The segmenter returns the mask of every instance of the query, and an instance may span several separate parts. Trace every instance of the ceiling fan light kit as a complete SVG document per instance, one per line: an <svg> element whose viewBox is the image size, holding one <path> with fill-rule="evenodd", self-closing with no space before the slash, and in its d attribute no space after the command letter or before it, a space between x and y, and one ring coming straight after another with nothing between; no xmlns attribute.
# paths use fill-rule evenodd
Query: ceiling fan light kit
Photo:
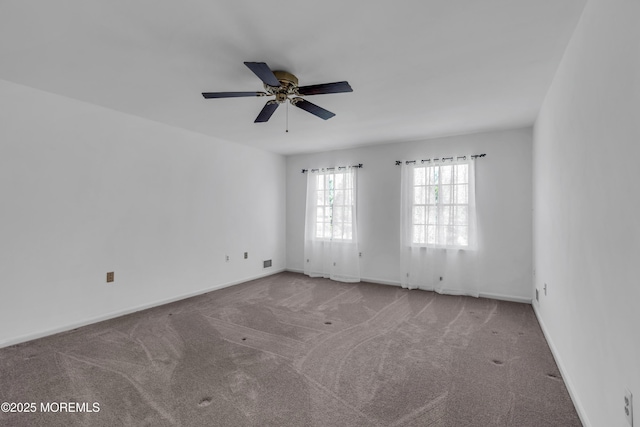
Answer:
<svg viewBox="0 0 640 427"><path fill-rule="evenodd" d="M274 96L274 99L269 100L265 105L254 122L258 123L267 122L280 104L288 101L293 105L314 115L325 120L335 116L335 114L306 100L302 96L349 92L353 91L348 82L344 81L307 86L298 86L298 77L286 71L271 71L267 64L262 62L243 62L247 67L263 81L265 92L207 92L201 93L205 99L221 98Z"/></svg>

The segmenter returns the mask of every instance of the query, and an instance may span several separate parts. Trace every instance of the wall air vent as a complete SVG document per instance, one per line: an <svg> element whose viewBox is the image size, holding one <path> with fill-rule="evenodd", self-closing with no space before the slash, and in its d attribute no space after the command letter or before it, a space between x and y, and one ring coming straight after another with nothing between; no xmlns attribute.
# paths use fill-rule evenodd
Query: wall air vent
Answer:
<svg viewBox="0 0 640 427"><path fill-rule="evenodd" d="M263 261L263 268L267 268L272 266L272 260L267 260Z"/></svg>

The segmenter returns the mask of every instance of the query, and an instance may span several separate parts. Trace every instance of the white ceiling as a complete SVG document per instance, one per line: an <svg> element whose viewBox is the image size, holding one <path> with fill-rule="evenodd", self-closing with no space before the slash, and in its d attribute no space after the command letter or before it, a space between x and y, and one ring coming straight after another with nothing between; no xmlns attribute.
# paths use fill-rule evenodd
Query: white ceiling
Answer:
<svg viewBox="0 0 640 427"><path fill-rule="evenodd" d="M268 0L1 0L0 5L0 78L189 130L283 154L310 152L528 125L532 124L586 0L396 0L320 1ZM313 102L337 114L327 122L297 108L289 107L289 133L285 134L285 108L280 107L268 123L253 124L266 98L202 99L202 91L260 91L263 83L242 63L246 61L266 62L273 70L282 69L297 75L302 85L348 80L355 92L308 97Z"/></svg>

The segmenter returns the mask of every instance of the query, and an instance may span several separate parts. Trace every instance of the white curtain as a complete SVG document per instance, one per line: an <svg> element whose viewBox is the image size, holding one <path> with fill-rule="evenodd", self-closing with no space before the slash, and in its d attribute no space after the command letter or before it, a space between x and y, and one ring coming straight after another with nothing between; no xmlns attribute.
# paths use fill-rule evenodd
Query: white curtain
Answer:
<svg viewBox="0 0 640 427"><path fill-rule="evenodd" d="M475 198L475 161L469 155L454 161L450 160L408 163L402 162L401 173L401 287L412 289L417 288L449 294L479 296L478 251L480 250L477 229Z"/></svg>
<svg viewBox="0 0 640 427"><path fill-rule="evenodd" d="M304 274L314 277L323 277L342 282L360 282L360 262L358 244L356 207L357 193L357 168L337 168L307 172L307 187L304 256L305 260L304 269Z"/></svg>

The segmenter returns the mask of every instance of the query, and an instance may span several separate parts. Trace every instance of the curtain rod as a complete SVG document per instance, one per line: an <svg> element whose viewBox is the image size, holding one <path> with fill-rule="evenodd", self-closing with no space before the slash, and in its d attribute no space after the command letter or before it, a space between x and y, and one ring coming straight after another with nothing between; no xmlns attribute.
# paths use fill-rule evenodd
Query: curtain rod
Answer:
<svg viewBox="0 0 640 427"><path fill-rule="evenodd" d="M360 163L356 165L346 166L339 166L338 169L339 170L345 169L349 167L358 168L362 168L364 164ZM320 171L320 169L302 169L300 172L305 173L309 171L314 172ZM330 168L322 168L322 170L326 170L328 171L335 170L335 166Z"/></svg>
<svg viewBox="0 0 640 427"><path fill-rule="evenodd" d="M421 163L429 162L433 160L434 161L438 161L438 160L442 161L449 160L453 161L454 157L443 157L441 158L437 158L420 160ZM481 158L486 156L486 152L482 154L474 155L469 156L472 158ZM407 165L412 163L414 164L418 161L416 160L410 160L412 161L407 161L405 162ZM456 159L457 160L461 159L466 160L466 156L457 156ZM395 165L401 165L403 161L395 161Z"/></svg>

